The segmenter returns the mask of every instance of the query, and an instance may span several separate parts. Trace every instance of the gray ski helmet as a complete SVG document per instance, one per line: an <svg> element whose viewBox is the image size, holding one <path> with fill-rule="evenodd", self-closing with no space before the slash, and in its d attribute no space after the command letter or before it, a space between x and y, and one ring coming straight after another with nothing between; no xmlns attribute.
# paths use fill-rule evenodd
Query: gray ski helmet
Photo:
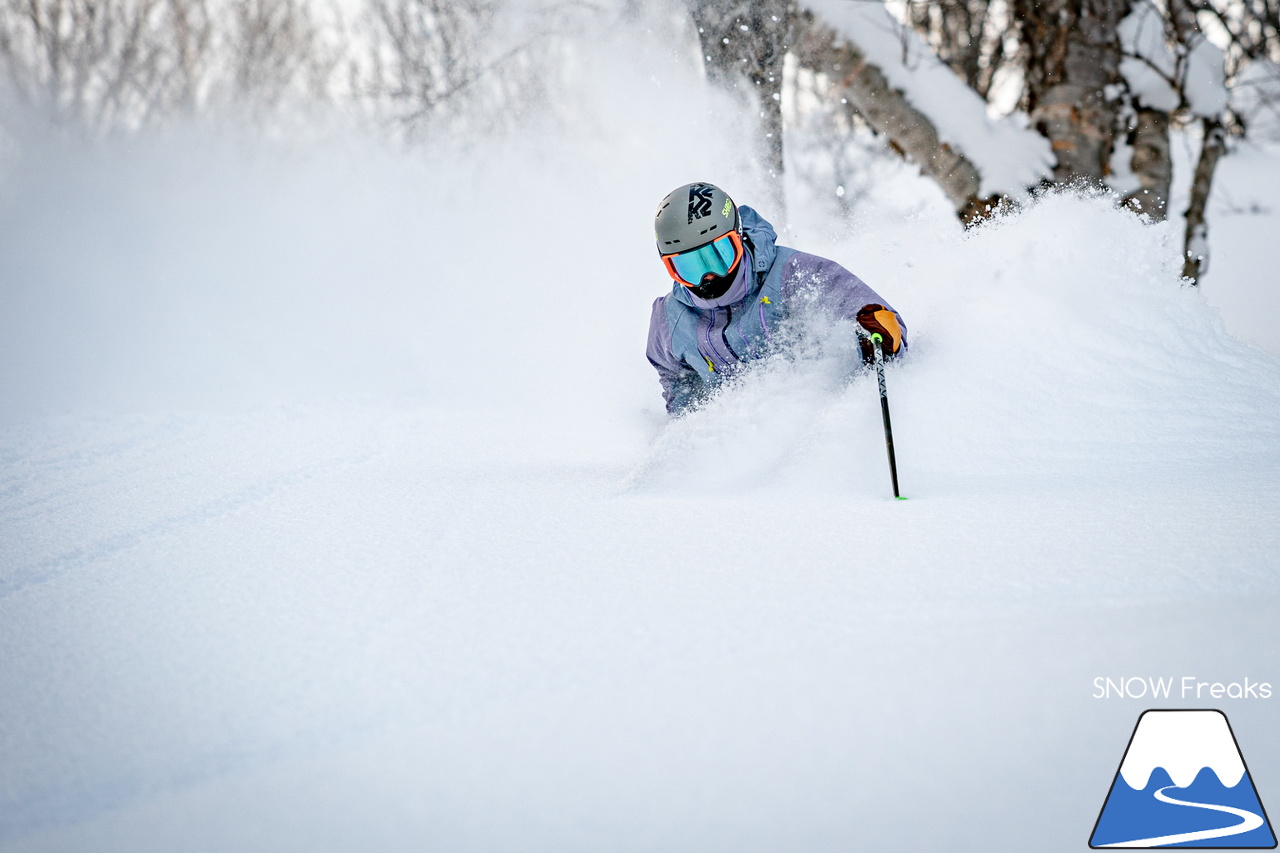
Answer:
<svg viewBox="0 0 1280 853"><path fill-rule="evenodd" d="M723 190L710 183L698 182L681 186L666 196L661 203L655 217L655 231L658 250L662 256L689 250L705 245L739 227L740 223L737 206Z"/></svg>

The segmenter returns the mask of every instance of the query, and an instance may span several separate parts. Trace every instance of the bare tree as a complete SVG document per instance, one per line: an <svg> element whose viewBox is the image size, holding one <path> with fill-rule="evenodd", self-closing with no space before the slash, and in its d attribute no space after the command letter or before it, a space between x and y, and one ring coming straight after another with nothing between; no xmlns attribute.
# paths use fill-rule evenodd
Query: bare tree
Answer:
<svg viewBox="0 0 1280 853"><path fill-rule="evenodd" d="M0 0L0 53L10 85L23 99L49 107L57 118L101 132L117 127L137 127L156 123L176 114L192 114L213 105L256 103L271 110L291 91L314 99L328 89L327 81L338 65L338 54L321 46L309 9L299 0Z"/></svg>
<svg viewBox="0 0 1280 853"><path fill-rule="evenodd" d="M985 99L989 96L997 73L1017 60L1016 42L1009 18L1010 12L1008 0L912 0L907 7L908 22L933 50L938 57Z"/></svg>
<svg viewBox="0 0 1280 853"><path fill-rule="evenodd" d="M1121 0L940 0L906 5L908 22L942 60L984 100L990 97L998 68L1016 71L1021 80L1021 103L1038 131L1049 141L1056 160L1052 183L1106 186L1119 179L1113 167L1132 177L1133 187L1123 186L1125 204L1152 219L1164 219L1172 186L1170 136L1173 126L1200 122L1204 142L1193 181L1186 220L1184 277L1193 284L1203 274L1207 260L1205 209L1215 167L1225 149L1227 130L1239 124L1226 108L1225 88L1203 77L1216 56L1200 27L1201 18L1230 22L1240 56L1276 51L1276 0ZM972 156L948 143L931 118L892 84L851 38L830 28L818 15L778 0L740 0L726 5L690 0L711 79L725 86L745 86L758 91L762 137L769 141L767 161L776 176L782 168L781 117L768 101L780 101L780 51L792 52L801 67L830 82L833 95L855 116L886 137L890 145L937 182L967 223L998 207L999 199L980 198L983 175ZM1169 94L1153 96L1159 87L1132 84L1124 63L1148 64ZM1130 29L1149 18L1159 30L1137 41ZM1127 152L1129 162L1120 164L1115 155Z"/></svg>
<svg viewBox="0 0 1280 853"><path fill-rule="evenodd" d="M0 81L29 102L41 105L62 121L99 131L160 123L172 116L218 112L281 121L300 108L339 106L360 116L385 119L388 128L410 140L424 140L463 121L468 132L482 132L508 125L512 116L552 110L553 65L545 60L559 36L599 10L585 3L552 3L518 14L497 14L497 0L359 0L343 14L307 0L0 0Z"/></svg>
<svg viewBox="0 0 1280 853"><path fill-rule="evenodd" d="M971 162L941 139L932 121L915 107L854 44L810 12L787 0L737 0L731 3L691 0L690 11L697 28L709 80L723 88L747 92L758 115L762 154L775 196L771 201L775 209L783 209L782 178L784 163L782 104L783 63L786 53L794 54L801 67L830 81L842 107L888 138L892 147L937 181L965 221L971 221L990 208L988 201L979 198L980 176Z"/></svg>
<svg viewBox="0 0 1280 853"><path fill-rule="evenodd" d="M548 45L555 43L559 33L573 30L572 13L559 4L531 11L519 21L523 26L517 38L493 0L369 0L372 24L369 30L372 47L369 57L370 72L359 90L374 99L411 141L421 141L458 122L471 122L471 131L499 131L511 117L528 113L532 107L549 104L549 64L545 60Z"/></svg>
<svg viewBox="0 0 1280 853"><path fill-rule="evenodd" d="M1233 75L1242 61L1267 59L1280 63L1280 0L1185 0L1187 8L1198 18L1213 19L1228 35L1231 43L1227 52L1228 73Z"/></svg>
<svg viewBox="0 0 1280 853"><path fill-rule="evenodd" d="M1225 122L1229 121L1224 59L1220 50L1209 44L1199 25L1198 12L1191 0L1169 0L1160 7L1152 0L1135 0L1132 14L1122 25L1131 88L1124 96L1132 106L1129 138L1133 148L1132 169L1141 187L1126 197L1132 207L1154 218L1162 220L1171 186L1172 170L1169 143L1171 125L1200 125L1202 146L1191 187L1184 239L1184 279L1194 284L1208 267L1206 207L1216 165L1226 146Z"/></svg>
<svg viewBox="0 0 1280 853"><path fill-rule="evenodd" d="M570 33L573 19L601 12L587 3L552 3L517 18L497 0L363 0L352 22L322 23L307 0L0 0L0 65L10 88L61 118L100 131L158 123L172 115L231 108L266 116L279 114L287 103L323 103L346 97L345 105L386 119L410 139L427 139L462 122L469 133L498 128L515 115L552 109L553 65L548 59L557 34ZM1247 132L1247 120L1191 86L1191 73L1216 61L1228 79L1245 68L1280 68L1280 0L908 0L903 18L940 60L976 94L978 107L995 96L999 74L1021 86L1021 103L1057 157L1052 182L1116 185L1130 206L1153 219L1165 216L1172 178L1169 140L1172 129L1199 124L1203 141L1186 214L1185 278L1197 282L1207 265L1207 199L1229 135ZM966 223L987 214L1000 200L982 197L984 152L963 150L938 128L935 118L896 86L860 46L857 28L836 30L799 0L684 0L697 30L708 80L745 94L759 120L760 157L772 179L775 208L782 211L784 66L789 56L843 119L831 125L830 147L843 153L855 126L871 128L939 185ZM1226 34L1225 67L1206 41L1204 25ZM1158 78L1154 88L1133 83L1134 64ZM1139 19L1155 22L1140 45L1129 31ZM1126 165L1115 152L1132 152Z"/></svg>
<svg viewBox="0 0 1280 853"><path fill-rule="evenodd" d="M1163 110L1138 105L1133 110L1127 141L1132 148L1130 167L1139 184L1138 188L1127 193L1124 200L1129 207L1155 221L1165 220L1172 184L1172 161L1170 149L1170 114Z"/></svg>
<svg viewBox="0 0 1280 853"><path fill-rule="evenodd" d="M1129 0L1014 0L1013 6L1021 38L1025 79L1024 104L1036 127L1049 139L1058 161L1053 176L1060 183L1082 180L1100 184L1108 174L1120 106L1117 90L1123 85L1119 69L1123 55L1117 25L1129 13Z"/></svg>
<svg viewBox="0 0 1280 853"><path fill-rule="evenodd" d="M1220 123L1205 118L1202 146L1193 179L1190 204L1186 213L1186 226L1184 242L1184 261L1182 276L1188 283L1197 284L1208 267L1208 229L1205 213L1213 176L1218 161L1225 151L1226 134Z"/></svg>
<svg viewBox="0 0 1280 853"><path fill-rule="evenodd" d="M57 117L102 127L129 113L145 113L149 105L166 100L172 88L173 64L167 54L172 48L156 36L171 5L158 0L95 3L88 0L0 0L0 42L12 87L29 101L45 103Z"/></svg>
<svg viewBox="0 0 1280 853"><path fill-rule="evenodd" d="M773 190L772 202L776 210L783 210L782 178L784 166L782 103L784 58L791 45L792 31L797 10L792 0L737 0L733 3L714 0L692 0L690 10L697 27L708 78L718 85L730 89L745 88L759 114L763 157Z"/></svg>
<svg viewBox="0 0 1280 853"><path fill-rule="evenodd" d="M297 0L235 0L232 7L232 28L226 53L231 59L230 80L234 99L255 103L259 109L270 111L293 89L313 99L324 96L328 79L338 67L341 55L321 42L318 28L305 4Z"/></svg>
<svg viewBox="0 0 1280 853"><path fill-rule="evenodd" d="M492 21L493 5L485 0L465 0L455 3L444 0L374 0L372 11L382 49L374 52L378 93L401 105L400 118L411 126L421 126L445 103L473 84L480 74L479 62L466 50L467 40Z"/></svg>

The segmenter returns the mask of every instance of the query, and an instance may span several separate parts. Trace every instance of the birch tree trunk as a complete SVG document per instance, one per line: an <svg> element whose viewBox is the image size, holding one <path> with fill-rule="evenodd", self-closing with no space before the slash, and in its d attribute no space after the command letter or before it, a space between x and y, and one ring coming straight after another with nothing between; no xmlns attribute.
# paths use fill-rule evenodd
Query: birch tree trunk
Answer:
<svg viewBox="0 0 1280 853"><path fill-rule="evenodd" d="M1122 54L1117 28L1130 9L1130 0L1013 0L1014 15L1021 21L1020 36L1025 57L1026 106L1037 129L1049 139L1058 162L1053 175L1057 184L1081 179L1100 184L1108 173L1121 101L1117 96L1123 83L1119 71Z"/></svg>
<svg viewBox="0 0 1280 853"><path fill-rule="evenodd" d="M1189 204L1185 217L1183 280L1196 286L1209 267L1208 225L1205 215L1217 163L1226 150L1226 132L1220 116L1201 117L1202 135L1202 147L1193 176ZM1196 14L1196 5L1188 0L1169 0L1169 12L1177 40L1184 51L1190 51L1197 41L1205 38L1198 25ZM1184 101L1188 93L1183 91Z"/></svg>
<svg viewBox="0 0 1280 853"><path fill-rule="evenodd" d="M1155 221L1163 221L1167 216L1167 205L1172 182L1172 165L1170 153L1170 116L1165 111L1141 107L1136 112L1135 124L1130 140L1133 150L1130 167L1140 182L1140 188L1127 196L1125 202L1137 212L1145 214Z"/></svg>
<svg viewBox="0 0 1280 853"><path fill-rule="evenodd" d="M783 67L791 36L791 29L796 10L791 0L739 0L725 3L714 0L691 0L690 11L698 31L708 78L714 83L728 89L747 88L758 112L762 153L770 181L775 208L785 221L783 182L784 166L782 99Z"/></svg>
<svg viewBox="0 0 1280 853"><path fill-rule="evenodd" d="M1186 212L1185 249L1182 277L1193 285L1198 284L1200 279L1208 270L1209 252L1207 240L1207 224L1205 220L1205 210L1210 193L1213 175L1218 161L1225 151L1226 133L1221 123L1216 119L1207 118L1202 120L1204 135L1201 151L1194 174L1189 206Z"/></svg>

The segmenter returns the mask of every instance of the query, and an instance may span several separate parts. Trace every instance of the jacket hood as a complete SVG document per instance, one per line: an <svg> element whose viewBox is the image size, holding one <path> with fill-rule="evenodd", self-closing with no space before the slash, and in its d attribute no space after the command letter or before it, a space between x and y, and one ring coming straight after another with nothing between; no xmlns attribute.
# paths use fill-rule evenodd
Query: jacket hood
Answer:
<svg viewBox="0 0 1280 853"><path fill-rule="evenodd" d="M674 281L672 295L681 303L696 309L704 310L734 303L757 291L762 277L771 267L777 255L776 244L777 235L772 225L749 206L742 205L738 207L744 238L749 244L745 260L750 262L755 274L744 289L737 280L722 299L709 301L699 299L686 286ZM739 279L743 276L740 269Z"/></svg>

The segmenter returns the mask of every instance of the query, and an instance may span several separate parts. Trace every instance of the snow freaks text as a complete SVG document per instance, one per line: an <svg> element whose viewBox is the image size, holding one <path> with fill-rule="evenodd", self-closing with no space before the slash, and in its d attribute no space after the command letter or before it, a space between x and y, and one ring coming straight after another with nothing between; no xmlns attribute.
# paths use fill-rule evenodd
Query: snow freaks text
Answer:
<svg viewBox="0 0 1280 853"><path fill-rule="evenodd" d="M1094 679L1092 699L1141 699L1164 698L1193 699L1269 699L1273 694L1271 682L1259 682L1246 677L1238 681L1225 682L1201 680L1194 676L1170 677L1123 677L1115 679L1101 676Z"/></svg>

